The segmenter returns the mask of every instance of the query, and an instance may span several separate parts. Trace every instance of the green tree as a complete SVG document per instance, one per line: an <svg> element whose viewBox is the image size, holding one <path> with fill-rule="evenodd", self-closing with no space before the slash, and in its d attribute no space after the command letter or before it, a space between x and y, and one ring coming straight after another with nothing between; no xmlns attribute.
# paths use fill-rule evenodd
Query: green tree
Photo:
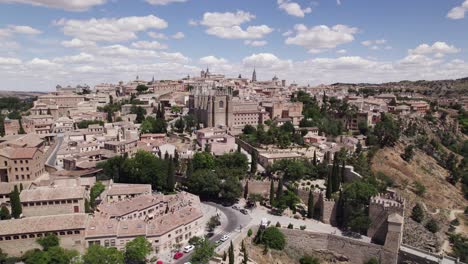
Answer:
<svg viewBox="0 0 468 264"><path fill-rule="evenodd" d="M254 151L253 150L251 157L252 161L251 159L250 172L253 174L255 174L257 170L257 153Z"/></svg>
<svg viewBox="0 0 468 264"><path fill-rule="evenodd" d="M90 205L94 208L96 205L96 198L105 190L105 186L100 182L98 181L91 187L90 194Z"/></svg>
<svg viewBox="0 0 468 264"><path fill-rule="evenodd" d="M329 169L329 171L327 175L326 193L326 197L327 199L331 199L332 191L332 170Z"/></svg>
<svg viewBox="0 0 468 264"><path fill-rule="evenodd" d="M275 200L278 201L280 200L283 194L283 178L281 177L280 176L277 189L276 194Z"/></svg>
<svg viewBox="0 0 468 264"><path fill-rule="evenodd" d="M272 206L274 203L275 192L274 189L274 183L272 179L270 182L270 186L269 201Z"/></svg>
<svg viewBox="0 0 468 264"><path fill-rule="evenodd" d="M437 233L439 230L440 229L438 224L436 220L431 218L426 224L425 226L427 230L428 230L433 233Z"/></svg>
<svg viewBox="0 0 468 264"><path fill-rule="evenodd" d="M32 251L26 252L25 261L26 264L47 264L51 263L51 259L49 254L47 252L38 250L34 250Z"/></svg>
<svg viewBox="0 0 468 264"><path fill-rule="evenodd" d="M9 211L7 207L3 205L0 210L0 220L6 220L11 219L10 211Z"/></svg>
<svg viewBox="0 0 468 264"><path fill-rule="evenodd" d="M20 194L18 190L18 188L15 184L14 189L10 194L10 201L12 212L11 211L11 216L16 219L20 217L22 213L22 207L20 199Z"/></svg>
<svg viewBox="0 0 468 264"><path fill-rule="evenodd" d="M253 233L254 232L250 229L249 229L247 234L249 238L250 237L251 237Z"/></svg>
<svg viewBox="0 0 468 264"><path fill-rule="evenodd" d="M112 247L107 248L99 245L91 245L83 256L83 264L124 264L124 254L116 248Z"/></svg>
<svg viewBox="0 0 468 264"><path fill-rule="evenodd" d="M214 169L215 165L215 160L213 156L209 153L205 152L198 152L193 156L193 160L192 161L194 170L205 169Z"/></svg>
<svg viewBox="0 0 468 264"><path fill-rule="evenodd" d="M19 127L18 134L26 134L25 130L24 130L22 122L22 118L21 118L17 121L19 121Z"/></svg>
<svg viewBox="0 0 468 264"><path fill-rule="evenodd" d="M150 253L152 249L151 244L146 238L142 236L139 236L129 242L125 245L125 252L124 254L126 263L137 264L142 263L140 264L146 263L145 259Z"/></svg>
<svg viewBox="0 0 468 264"><path fill-rule="evenodd" d="M190 159L187 160L186 173L186 178L190 178L192 176L193 172L193 167L192 160Z"/></svg>
<svg viewBox="0 0 468 264"><path fill-rule="evenodd" d="M309 218L313 218L314 210L314 198L312 190L309 191L309 192L307 212L307 217Z"/></svg>
<svg viewBox="0 0 468 264"><path fill-rule="evenodd" d="M220 184L220 197L227 202L232 203L238 198L241 197L243 189L241 184L239 180L236 176L227 176Z"/></svg>
<svg viewBox="0 0 468 264"><path fill-rule="evenodd" d="M247 180L244 186L244 199L247 199L248 198L249 190L248 186L248 182Z"/></svg>
<svg viewBox="0 0 468 264"><path fill-rule="evenodd" d="M208 264L210 259L214 256L216 246L211 242L207 239L202 239L202 240L199 244L195 249L194 252L191 257L191 262L193 263Z"/></svg>
<svg viewBox="0 0 468 264"><path fill-rule="evenodd" d="M85 209L85 213L90 213L92 212L89 200L87 199L85 199L84 205Z"/></svg>
<svg viewBox="0 0 468 264"><path fill-rule="evenodd" d="M180 119L177 119L174 125L176 129L176 130L178 133L182 133L184 132L185 124L184 119L182 118L178 118Z"/></svg>
<svg viewBox="0 0 468 264"><path fill-rule="evenodd" d="M412 159L414 155L414 147L413 145L409 145L407 146L406 146L403 154L401 155L402 159L408 162L410 162Z"/></svg>
<svg viewBox="0 0 468 264"><path fill-rule="evenodd" d="M138 93L143 93L147 91L148 89L149 88L145 85L141 84L137 86L136 89Z"/></svg>
<svg viewBox="0 0 468 264"><path fill-rule="evenodd" d="M270 248L279 250L283 250L286 244L285 236L284 235L278 228L274 227L267 227L263 232L262 239L260 242Z"/></svg>
<svg viewBox="0 0 468 264"><path fill-rule="evenodd" d="M314 149L313 161L313 165L316 166L317 166L317 157L316 152Z"/></svg>
<svg viewBox="0 0 468 264"><path fill-rule="evenodd" d="M377 123L374 129L374 133L381 147L394 146L399 138L400 134L400 125L393 118L390 114L382 113L380 122Z"/></svg>
<svg viewBox="0 0 468 264"><path fill-rule="evenodd" d="M248 264L248 254L246 246L245 248L244 239L242 242L242 247L243 257L242 264Z"/></svg>
<svg viewBox="0 0 468 264"><path fill-rule="evenodd" d="M234 247L232 241L230 241L230 246L228 251L229 251L228 257L229 263L230 264L234 264L235 262Z"/></svg>
<svg viewBox="0 0 468 264"><path fill-rule="evenodd" d="M37 243L42 247L44 251L47 251L49 248L59 246L59 238L54 234L49 234L44 237L37 239Z"/></svg>
<svg viewBox="0 0 468 264"><path fill-rule="evenodd" d="M136 117L135 122L139 124L141 124L145 119L146 111L143 107L139 106L133 105L130 110L131 115L132 114L136 114Z"/></svg>
<svg viewBox="0 0 468 264"><path fill-rule="evenodd" d="M167 175L167 183L166 187L169 192L173 192L175 188L175 184L176 184L175 178L174 163L172 158L169 158L168 172Z"/></svg>
<svg viewBox="0 0 468 264"><path fill-rule="evenodd" d="M379 264L379 261L375 258L373 257L366 262L364 263L367 264Z"/></svg>
<svg viewBox="0 0 468 264"><path fill-rule="evenodd" d="M411 218L415 221L419 223L421 223L424 219L425 216L424 211L422 207L418 202L413 208L412 211Z"/></svg>
<svg viewBox="0 0 468 264"><path fill-rule="evenodd" d="M113 115L111 111L107 111L106 119L108 123L112 123L113 121Z"/></svg>
<svg viewBox="0 0 468 264"><path fill-rule="evenodd" d="M62 248L58 246L56 246L48 249L47 254L50 258L50 262L48 263L59 264L68 264L72 263L73 259L77 258L79 255L78 251L74 250L69 250Z"/></svg>

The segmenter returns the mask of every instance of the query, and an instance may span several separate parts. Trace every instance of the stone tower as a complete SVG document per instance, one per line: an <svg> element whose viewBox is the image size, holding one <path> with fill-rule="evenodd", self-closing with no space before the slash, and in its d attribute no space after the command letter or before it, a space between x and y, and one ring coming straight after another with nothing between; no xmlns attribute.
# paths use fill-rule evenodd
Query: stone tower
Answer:
<svg viewBox="0 0 468 264"><path fill-rule="evenodd" d="M252 82L257 82L256 69L254 68L252 75Z"/></svg>

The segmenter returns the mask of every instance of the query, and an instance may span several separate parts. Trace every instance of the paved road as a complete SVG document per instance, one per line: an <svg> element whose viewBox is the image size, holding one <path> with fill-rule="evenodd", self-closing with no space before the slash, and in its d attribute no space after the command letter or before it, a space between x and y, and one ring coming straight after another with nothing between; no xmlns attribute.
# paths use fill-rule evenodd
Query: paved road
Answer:
<svg viewBox="0 0 468 264"><path fill-rule="evenodd" d="M58 134L56 138L57 142L57 143L54 150L53 150L51 154L48 158L46 164L52 166L56 167L56 163L57 153L60 148L61 144L62 144L64 139L64 135L62 134Z"/></svg>
<svg viewBox="0 0 468 264"><path fill-rule="evenodd" d="M235 210L230 207L225 207L221 205L211 202L205 202L205 204L209 205L214 207L226 216L227 220L227 224L222 224L222 230L217 232L216 234L209 239L213 243L221 238L223 235L228 234L231 238L218 246L218 249L223 247L228 244L231 239L238 233L240 232L240 226L245 227L249 224L252 219L249 215L245 215L236 210ZM175 262L177 264L182 264L190 261L191 255L194 252L190 253L184 253L183 257Z"/></svg>

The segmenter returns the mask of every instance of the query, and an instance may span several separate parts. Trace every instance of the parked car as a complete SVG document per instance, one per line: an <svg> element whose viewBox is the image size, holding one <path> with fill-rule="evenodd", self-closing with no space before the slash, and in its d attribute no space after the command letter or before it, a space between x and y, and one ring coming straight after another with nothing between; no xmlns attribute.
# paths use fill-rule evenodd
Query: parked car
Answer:
<svg viewBox="0 0 468 264"><path fill-rule="evenodd" d="M227 235L223 235L221 239L220 240L220 241L224 242L228 240L229 238L229 236Z"/></svg>
<svg viewBox="0 0 468 264"><path fill-rule="evenodd" d="M177 260L178 259L182 258L184 254L181 252L176 252L173 258Z"/></svg>
<svg viewBox="0 0 468 264"><path fill-rule="evenodd" d="M184 252L187 253L188 253L194 250L195 248L195 246L193 245L186 245L188 246L184 247Z"/></svg>
<svg viewBox="0 0 468 264"><path fill-rule="evenodd" d="M248 210L244 209L242 209L239 211L245 215L248 215Z"/></svg>
<svg viewBox="0 0 468 264"><path fill-rule="evenodd" d="M163 261L161 260L159 260L155 263L158 264L163 264Z"/></svg>
<svg viewBox="0 0 468 264"><path fill-rule="evenodd" d="M235 205L231 207L233 208L231 209L237 210L241 209L237 206Z"/></svg>

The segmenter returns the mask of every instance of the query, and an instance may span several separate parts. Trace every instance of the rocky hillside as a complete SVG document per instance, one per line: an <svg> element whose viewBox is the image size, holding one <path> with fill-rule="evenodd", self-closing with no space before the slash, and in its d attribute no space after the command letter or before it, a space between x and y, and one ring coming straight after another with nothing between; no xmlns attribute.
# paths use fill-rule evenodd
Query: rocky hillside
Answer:
<svg viewBox="0 0 468 264"><path fill-rule="evenodd" d="M438 162L433 158L420 150L416 150L413 158L409 163L402 159L401 155L404 151L405 146L401 143L393 148L387 148L379 150L372 159L372 169L375 174L380 176L384 175L392 180L393 186L406 200L404 243L435 252L439 252L442 246L447 239L445 232L449 229L450 216L452 210L463 210L467 203L463 195L459 186L455 186L446 181L449 174L447 170L440 166ZM411 218L412 209L416 203L420 203L425 209L426 213L426 220L421 224L414 221ZM440 231L434 234L430 232L423 226L430 218L434 218L439 223ZM421 193L421 187L418 188L418 182L426 189Z"/></svg>

